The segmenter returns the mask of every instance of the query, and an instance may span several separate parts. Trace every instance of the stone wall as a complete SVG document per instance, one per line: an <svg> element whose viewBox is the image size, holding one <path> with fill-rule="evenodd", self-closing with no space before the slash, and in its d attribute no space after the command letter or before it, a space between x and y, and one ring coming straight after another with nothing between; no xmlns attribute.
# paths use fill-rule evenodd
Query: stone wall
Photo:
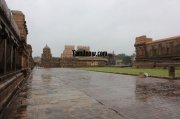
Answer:
<svg viewBox="0 0 180 119"><path fill-rule="evenodd" d="M27 44L27 40L26 42L27 38L28 31L27 28L24 14L20 11L14 10L12 10L13 19L14 19L17 25L20 32L20 34L21 40L25 41Z"/></svg>
<svg viewBox="0 0 180 119"><path fill-rule="evenodd" d="M9 72L14 72L12 71L20 70L24 68L29 68L28 65L29 58L27 48L27 44L25 41L26 39L23 40L19 33L20 33L20 29L16 29L15 24L17 25L17 23L15 22L22 23L20 22L25 23L25 17L24 19L20 21L13 22L14 24L15 25L11 24L13 20L14 21L15 21L13 17L10 13L11 17L5 16L5 14L0 14L0 52L1 50L0 59L0 66L1 66L0 70L0 74L5 74ZM26 37L27 35L25 32L24 36ZM3 11L2 9L1 7L1 11ZM3 10L6 11L7 13L7 10ZM4 6L3 8L5 8ZM10 12L10 10L8 11ZM25 25L24 27L26 27Z"/></svg>
<svg viewBox="0 0 180 119"><path fill-rule="evenodd" d="M29 65L30 61L33 62L33 61L29 59L32 55L32 47L26 47L28 46L26 40L27 34L27 30L26 26L25 17L22 12L19 11L22 16L23 14L23 19L19 20L17 19L15 20L13 15L7 6L5 1L4 0L0 0L0 118L3 118L2 114L12 98L13 97L14 97L16 92L21 89L21 85L27 76L28 76L30 69ZM20 28L26 29L26 30L22 32ZM18 24L22 24L19 28Z"/></svg>
<svg viewBox="0 0 180 119"><path fill-rule="evenodd" d="M135 44L136 54L135 62L133 64L134 66L139 67L163 67L165 68L169 66L169 65L173 65L177 67L180 67L179 62L180 64L180 36L172 37L169 38L152 41L151 38L146 38L146 36L141 36L143 37L137 37L136 40Z"/></svg>
<svg viewBox="0 0 180 119"><path fill-rule="evenodd" d="M115 63L115 55L113 54L109 55L105 57L92 57L94 56L86 57L87 56L74 57L73 54L72 50L75 50L75 46L71 45L65 45L65 48L61 56L62 57L52 57L51 52L51 49L46 45L43 51L41 59L41 66L44 67L76 67L85 67L102 66L106 66L106 65ZM90 47L88 46L79 46L78 45L77 50L83 50L90 51ZM49 57L50 55L51 57Z"/></svg>
<svg viewBox="0 0 180 119"><path fill-rule="evenodd" d="M75 57L71 58L61 58L60 61L60 66L63 67L87 67L102 66L106 66L108 61L107 60L106 58L96 57Z"/></svg>

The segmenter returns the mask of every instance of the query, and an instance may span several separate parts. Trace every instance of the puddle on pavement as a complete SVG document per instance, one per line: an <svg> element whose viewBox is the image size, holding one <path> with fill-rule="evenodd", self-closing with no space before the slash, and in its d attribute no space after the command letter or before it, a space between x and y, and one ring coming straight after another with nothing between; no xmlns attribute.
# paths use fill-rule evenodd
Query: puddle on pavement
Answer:
<svg viewBox="0 0 180 119"><path fill-rule="evenodd" d="M171 81L160 79L149 78L147 79L130 76L116 74L100 73L95 72L83 71L71 69L53 69L49 70L39 69L35 69L35 75L32 76L32 78L28 79L25 86L17 99L12 107L13 109L12 113L9 116L9 118L16 118L18 114L18 118L31 118L33 119L38 117L38 113L42 112L42 117L47 117L44 115L54 115L54 119L64 115L64 117L70 117L68 111L62 107L57 105L60 103L64 103L65 106L67 97L71 95L71 91L65 93L60 91L62 89L63 91L63 84L74 88L90 98L92 98L97 101L97 104L107 107L107 108L115 110L128 119L145 119L158 118L156 117L167 119L176 117L180 112L180 107L177 105L180 105L180 81ZM84 109L79 106L78 110L74 110L70 113L78 115L77 117L82 114L77 113L77 111L83 113L91 112L91 108ZM69 101L69 103L78 103L78 99ZM60 95L68 96L63 99ZM92 111L93 115L96 112ZM96 111L96 108L92 109ZM141 112L137 111L141 109ZM144 112L147 115L143 115ZM99 119L103 117L100 116ZM97 113L97 117L99 116ZM59 114L62 113L62 115Z"/></svg>

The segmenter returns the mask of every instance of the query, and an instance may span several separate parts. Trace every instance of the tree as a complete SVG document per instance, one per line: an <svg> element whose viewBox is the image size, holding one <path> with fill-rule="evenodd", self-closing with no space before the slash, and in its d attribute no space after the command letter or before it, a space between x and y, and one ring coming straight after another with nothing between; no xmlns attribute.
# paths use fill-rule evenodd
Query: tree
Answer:
<svg viewBox="0 0 180 119"><path fill-rule="evenodd" d="M127 54L121 53L123 54L119 54L115 57L118 57L116 58L122 60L126 55Z"/></svg>
<svg viewBox="0 0 180 119"><path fill-rule="evenodd" d="M118 58L116 59L122 60L122 63L126 65L130 64L132 61L133 56L134 58L134 54L129 56L130 55L127 55L123 53L122 54L118 54L116 57Z"/></svg>

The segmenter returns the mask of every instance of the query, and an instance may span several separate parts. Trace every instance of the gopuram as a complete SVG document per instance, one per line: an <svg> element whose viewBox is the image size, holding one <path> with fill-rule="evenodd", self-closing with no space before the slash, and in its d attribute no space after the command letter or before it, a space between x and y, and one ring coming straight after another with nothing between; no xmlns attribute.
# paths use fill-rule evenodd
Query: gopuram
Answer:
<svg viewBox="0 0 180 119"><path fill-rule="evenodd" d="M153 41L152 38L148 38L145 36L139 36L141 37L137 37L135 42L136 56L135 60L133 64L133 66L138 67L147 67L152 68L159 67L166 68L170 66L175 66L176 68L180 68L180 36L173 37L157 40Z"/></svg>
<svg viewBox="0 0 180 119"><path fill-rule="evenodd" d="M73 56L73 52L71 51L75 50L75 46L73 45L65 45L64 48L64 50L62 54L61 53L61 58L72 58Z"/></svg>

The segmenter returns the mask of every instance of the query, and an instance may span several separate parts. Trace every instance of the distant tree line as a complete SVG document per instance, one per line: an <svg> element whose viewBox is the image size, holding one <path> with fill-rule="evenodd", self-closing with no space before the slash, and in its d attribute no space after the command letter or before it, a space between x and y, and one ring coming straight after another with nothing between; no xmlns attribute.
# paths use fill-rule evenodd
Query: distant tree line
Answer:
<svg viewBox="0 0 180 119"><path fill-rule="evenodd" d="M128 65L132 64L132 60L134 59L135 55L136 54L128 55L127 55L123 53L121 54L119 54L115 57L119 60L122 60L122 63L126 65Z"/></svg>

